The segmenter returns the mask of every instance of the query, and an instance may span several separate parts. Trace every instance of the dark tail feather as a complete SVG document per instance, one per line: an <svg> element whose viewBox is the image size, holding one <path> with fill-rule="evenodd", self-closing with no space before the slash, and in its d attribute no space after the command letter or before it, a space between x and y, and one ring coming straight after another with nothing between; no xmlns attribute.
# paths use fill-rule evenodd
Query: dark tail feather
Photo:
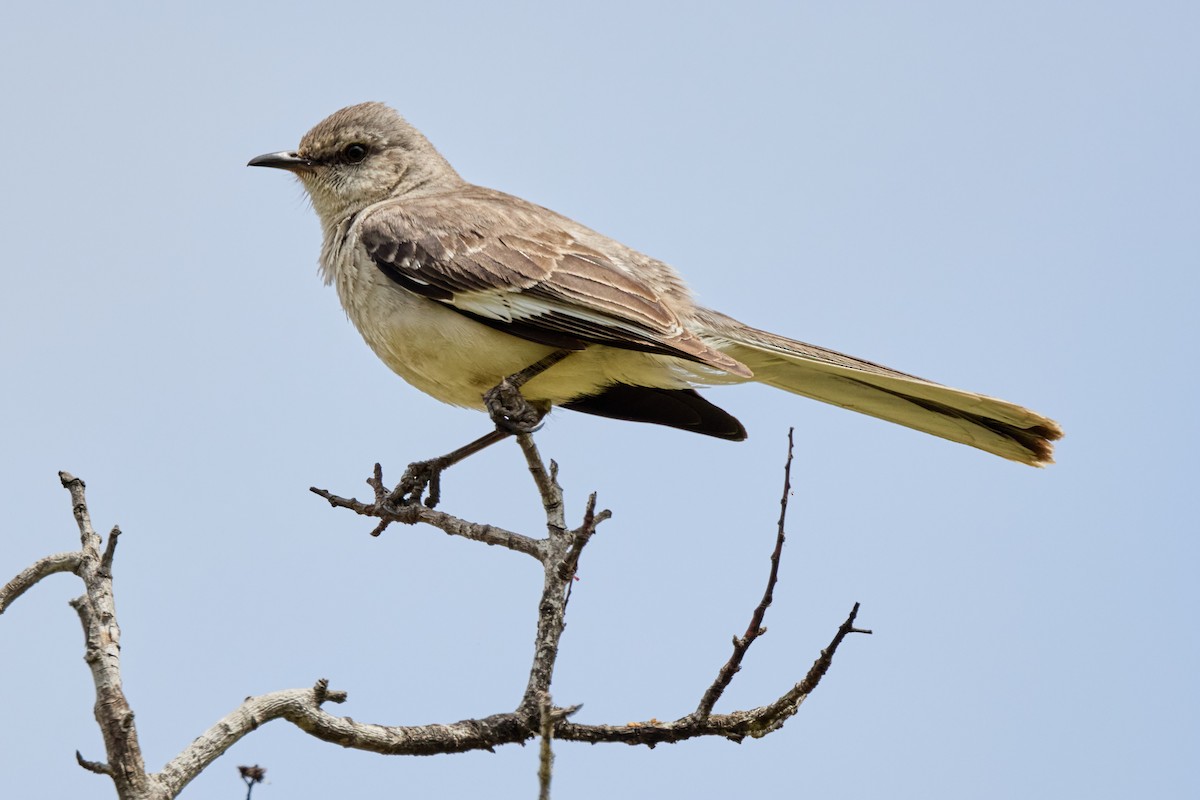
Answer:
<svg viewBox="0 0 1200 800"><path fill-rule="evenodd" d="M737 419L690 389L665 389L617 384L606 388L600 394L578 399L562 404L563 408L609 418L663 425L734 441L744 440L748 434Z"/></svg>
<svg viewBox="0 0 1200 800"><path fill-rule="evenodd" d="M927 399L918 398L860 381L863 385L888 394L937 414L962 420L990 431L998 436L1011 441L1026 451L1031 459L1027 462L1036 465L1052 463L1053 442L1061 438L1062 434L1058 428L1041 425L1019 426Z"/></svg>

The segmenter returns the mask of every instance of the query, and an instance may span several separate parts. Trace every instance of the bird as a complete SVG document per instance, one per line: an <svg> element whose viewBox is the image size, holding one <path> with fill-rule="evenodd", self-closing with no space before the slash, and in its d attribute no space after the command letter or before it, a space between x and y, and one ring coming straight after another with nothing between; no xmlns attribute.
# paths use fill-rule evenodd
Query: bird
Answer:
<svg viewBox="0 0 1200 800"><path fill-rule="evenodd" d="M247 164L293 172L305 189L323 228L319 267L326 284L333 284L346 314L376 356L409 384L447 404L489 410L498 428L473 444L486 444L530 429L554 407L622 420L652 423L737 442L747 437L743 423L696 391L707 386L756 382L869 415L1032 466L1048 465L1062 430L1054 420L1010 402L940 384L861 359L752 327L696 302L679 273L670 266L556 212L513 195L468 183L418 130L388 105L371 101L340 109L305 133L296 149L263 154Z"/></svg>

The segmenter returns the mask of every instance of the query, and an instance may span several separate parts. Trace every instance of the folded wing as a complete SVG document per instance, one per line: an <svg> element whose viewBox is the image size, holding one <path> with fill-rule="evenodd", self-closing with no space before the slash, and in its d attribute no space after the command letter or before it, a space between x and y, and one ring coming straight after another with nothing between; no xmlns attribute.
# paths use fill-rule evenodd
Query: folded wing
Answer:
<svg viewBox="0 0 1200 800"><path fill-rule="evenodd" d="M379 270L398 285L518 337L564 349L581 349L591 343L676 356L747 379L752 374L742 363L712 347L688 329L655 289L638 279L602 251L578 241L563 218L547 210L490 190L473 187L473 192L456 191L451 198L432 195L384 205L372 211L356 225L358 238Z"/></svg>

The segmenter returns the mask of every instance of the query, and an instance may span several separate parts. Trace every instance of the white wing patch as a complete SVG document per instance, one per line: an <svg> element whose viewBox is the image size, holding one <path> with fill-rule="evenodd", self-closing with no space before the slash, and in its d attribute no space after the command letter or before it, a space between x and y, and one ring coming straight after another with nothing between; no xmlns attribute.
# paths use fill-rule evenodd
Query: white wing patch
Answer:
<svg viewBox="0 0 1200 800"><path fill-rule="evenodd" d="M507 323L532 321L553 316L577 320L588 326L630 334L639 338L654 337L673 337L683 333L682 325L676 323L662 330L654 331L600 312L594 312L580 306L544 297L503 290L495 291L457 293L449 303L461 310Z"/></svg>

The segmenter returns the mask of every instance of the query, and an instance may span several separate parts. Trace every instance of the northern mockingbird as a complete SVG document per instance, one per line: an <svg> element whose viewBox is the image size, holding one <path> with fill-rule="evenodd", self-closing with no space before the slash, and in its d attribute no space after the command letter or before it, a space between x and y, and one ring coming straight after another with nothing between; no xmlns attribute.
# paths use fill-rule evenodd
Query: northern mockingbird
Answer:
<svg viewBox="0 0 1200 800"><path fill-rule="evenodd" d="M701 397L692 387L755 381L883 419L1034 466L1047 464L1061 431L1055 421L1008 402L938 384L862 360L758 330L696 303L673 268L554 212L514 196L467 183L420 132L382 103L364 103L339 110L306 133L296 150L261 155L248 164L289 170L301 180L321 221L324 236L319 265L326 283L334 284L347 315L376 354L407 382L447 404L489 409L502 430L479 441L484 445L529 425L554 406L620 419L661 424L731 440L746 438L739 420ZM514 392L491 391L508 375L534 411L523 418L512 406Z"/></svg>

